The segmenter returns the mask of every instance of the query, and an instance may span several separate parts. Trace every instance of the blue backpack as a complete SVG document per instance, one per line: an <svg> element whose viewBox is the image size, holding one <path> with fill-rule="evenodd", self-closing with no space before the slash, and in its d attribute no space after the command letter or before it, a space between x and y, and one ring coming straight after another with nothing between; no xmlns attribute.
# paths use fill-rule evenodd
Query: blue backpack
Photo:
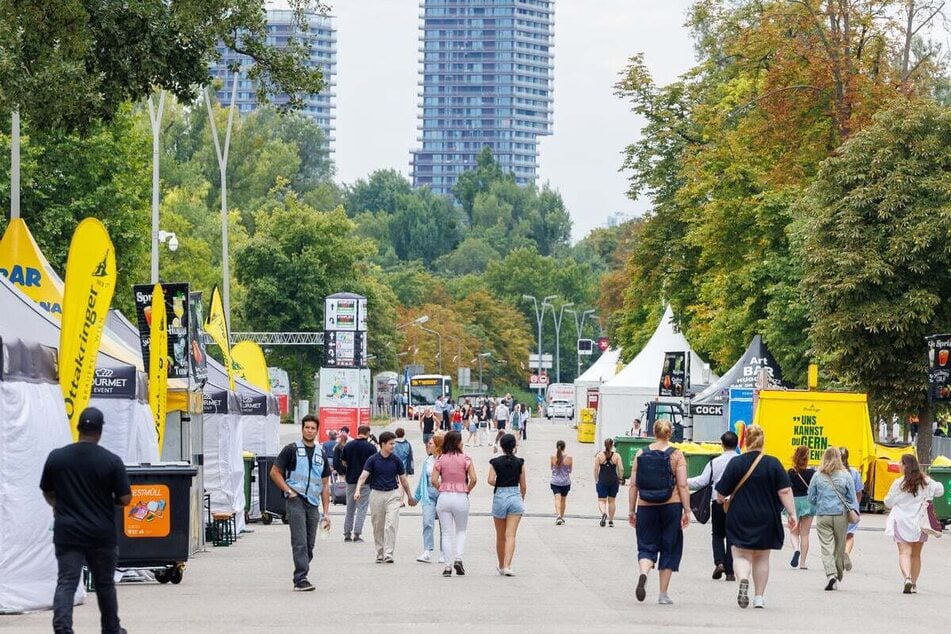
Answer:
<svg viewBox="0 0 951 634"><path fill-rule="evenodd" d="M676 482L671 465L671 456L675 450L672 446L663 451L659 450L645 449L637 459L636 484L640 498L647 502L665 502L670 499L674 491Z"/></svg>

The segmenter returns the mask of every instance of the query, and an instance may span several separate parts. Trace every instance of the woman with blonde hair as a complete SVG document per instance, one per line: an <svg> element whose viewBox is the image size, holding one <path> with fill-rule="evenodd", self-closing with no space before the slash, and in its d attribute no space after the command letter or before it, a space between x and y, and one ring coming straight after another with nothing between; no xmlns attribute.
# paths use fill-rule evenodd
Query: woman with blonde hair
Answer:
<svg viewBox="0 0 951 634"><path fill-rule="evenodd" d="M794 550L790 565L793 568L807 569L806 562L809 550L810 531L815 512L808 495L809 486L816 470L808 467L809 457L809 448L805 446L797 446L792 459L794 465L788 472L799 522L797 528L790 531L790 536Z"/></svg>
<svg viewBox="0 0 951 634"><path fill-rule="evenodd" d="M809 485L809 499L815 508L817 533L820 544L824 570L827 578L826 591L835 591L838 582L842 580L845 569L845 545L850 511L857 510L857 504L852 476L842 465L840 450L836 447L829 447L824 453L819 471Z"/></svg>
<svg viewBox="0 0 951 634"><path fill-rule="evenodd" d="M739 581L737 603L742 609L749 606L749 588L751 575L754 587L753 608L765 608L764 595L768 581L770 550L781 550L785 539L781 518L781 509L786 509L788 526L791 531L799 525L789 477L778 459L763 452L765 437L761 427L755 424L747 428L745 436L745 452L729 462L716 486L717 498L727 512L727 536L733 546L734 569Z"/></svg>
<svg viewBox="0 0 951 634"><path fill-rule="evenodd" d="M884 501L885 506L890 509L886 522L885 534L892 537L897 544L899 555L899 566L904 579L903 594L912 594L917 592L917 582L921 569L921 553L928 536L921 528L922 522L927 516L928 506L934 498L945 494L943 483L928 478L922 471L915 455L905 454L901 459L903 476L894 481Z"/></svg>
<svg viewBox="0 0 951 634"><path fill-rule="evenodd" d="M632 464L632 478L629 495L629 522L636 530L639 569L640 573L635 592L638 601L645 600L647 573L657 565L659 573L659 605L673 604L667 592L673 573L679 570L683 549L683 531L689 523L690 508L686 460L682 452L668 445L672 430L670 421L662 420L653 424L656 441L638 452Z"/></svg>

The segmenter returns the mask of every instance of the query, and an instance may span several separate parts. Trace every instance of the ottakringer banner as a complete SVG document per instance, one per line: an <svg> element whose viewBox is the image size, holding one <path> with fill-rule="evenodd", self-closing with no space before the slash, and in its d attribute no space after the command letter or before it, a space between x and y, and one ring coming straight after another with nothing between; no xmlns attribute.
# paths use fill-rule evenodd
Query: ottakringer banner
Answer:
<svg viewBox="0 0 951 634"><path fill-rule="evenodd" d="M102 334L107 318L116 282L115 249L103 224L95 218L86 218L76 227L69 249L64 290L59 358L61 387L74 440L79 436L76 427L78 417L87 406L91 395L95 374L95 368Z"/></svg>
<svg viewBox="0 0 951 634"><path fill-rule="evenodd" d="M163 447L167 408L168 374L169 359L167 354L168 344L167 315L165 294L161 283L156 283L153 288L151 309L149 313L149 340L150 352L148 365L149 387L149 402L155 423L158 440L159 456Z"/></svg>
<svg viewBox="0 0 951 634"><path fill-rule="evenodd" d="M234 391L235 387L233 362L231 354L229 334L219 290L216 285L212 292L207 319L205 326L205 331L215 342L221 350L224 364L228 373L230 390Z"/></svg>

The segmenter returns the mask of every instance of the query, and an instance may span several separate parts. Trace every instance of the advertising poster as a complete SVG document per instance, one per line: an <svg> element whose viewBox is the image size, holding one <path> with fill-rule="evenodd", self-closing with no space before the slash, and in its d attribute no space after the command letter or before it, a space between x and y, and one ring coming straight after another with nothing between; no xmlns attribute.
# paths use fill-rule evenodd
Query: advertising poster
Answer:
<svg viewBox="0 0 951 634"><path fill-rule="evenodd" d="M189 292L188 297L188 323L190 346L190 356L192 377L193 383L199 386L203 386L207 379L207 354L203 334L203 325L205 318L202 293L198 292Z"/></svg>
<svg viewBox="0 0 951 634"><path fill-rule="evenodd" d="M934 402L951 402L951 357L951 333L927 337L929 367L928 371L930 399Z"/></svg>
<svg viewBox="0 0 951 634"><path fill-rule="evenodd" d="M188 380L191 370L191 360L189 336L189 317L188 313L189 301L188 283L162 283L162 288L165 295L167 322L168 348L167 354L169 359L168 378ZM152 319L152 285L134 285L133 290L136 307L136 312L144 363L148 367L150 355L149 335Z"/></svg>
<svg viewBox="0 0 951 634"><path fill-rule="evenodd" d="M359 424L360 416L361 371L357 369L323 368L320 373L319 382L319 399L320 437L321 441L327 440L327 432L331 429L339 430L342 426L348 426L353 434Z"/></svg>
<svg viewBox="0 0 951 634"><path fill-rule="evenodd" d="M686 352L666 352L659 387L659 396L672 397L680 397L684 395L686 388Z"/></svg>
<svg viewBox="0 0 951 634"><path fill-rule="evenodd" d="M742 441L744 436L745 429L752 423L754 410L753 406L754 398L754 390L750 388L730 388L729 393L729 400L727 406L728 410L727 414L728 418L728 430L736 433L740 440L740 447L744 446ZM718 405L722 409L722 405Z"/></svg>
<svg viewBox="0 0 951 634"><path fill-rule="evenodd" d="M170 519L171 515L170 500L170 495L168 486L160 484L131 485L132 499L124 514L123 521L123 530L126 537L133 538L164 538L170 534Z"/></svg>

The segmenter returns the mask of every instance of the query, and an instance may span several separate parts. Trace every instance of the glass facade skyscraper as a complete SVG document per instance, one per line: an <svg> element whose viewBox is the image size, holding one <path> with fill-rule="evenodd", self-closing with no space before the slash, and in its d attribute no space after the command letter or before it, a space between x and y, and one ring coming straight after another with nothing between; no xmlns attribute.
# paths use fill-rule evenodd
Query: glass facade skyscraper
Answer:
<svg viewBox="0 0 951 634"><path fill-rule="evenodd" d="M450 194L460 173L473 167L478 153L487 145L503 169L514 174L517 184L530 184L537 179L539 137L552 134L554 0L420 0L422 23L419 50L422 56L419 137L421 148L413 152L412 167L413 185L431 187L435 193Z"/></svg>
<svg viewBox="0 0 951 634"><path fill-rule="evenodd" d="M320 67L324 74L325 88L318 94L307 96L301 114L314 120L321 128L330 145L334 141L337 33L332 17L316 14L308 14L308 32L300 34L294 13L289 10L267 10L267 45L279 47L286 46L290 38L309 40L311 49L309 62L312 67ZM239 61L245 70L251 63L249 59L219 44L218 50L222 58L210 68L211 76L222 81L217 92L217 100L224 106L230 105L233 77L229 67ZM243 115L250 114L258 105L253 84L244 70L240 73L236 102L238 111ZM277 105L286 104L288 100L286 95L280 94L272 97L272 102Z"/></svg>

